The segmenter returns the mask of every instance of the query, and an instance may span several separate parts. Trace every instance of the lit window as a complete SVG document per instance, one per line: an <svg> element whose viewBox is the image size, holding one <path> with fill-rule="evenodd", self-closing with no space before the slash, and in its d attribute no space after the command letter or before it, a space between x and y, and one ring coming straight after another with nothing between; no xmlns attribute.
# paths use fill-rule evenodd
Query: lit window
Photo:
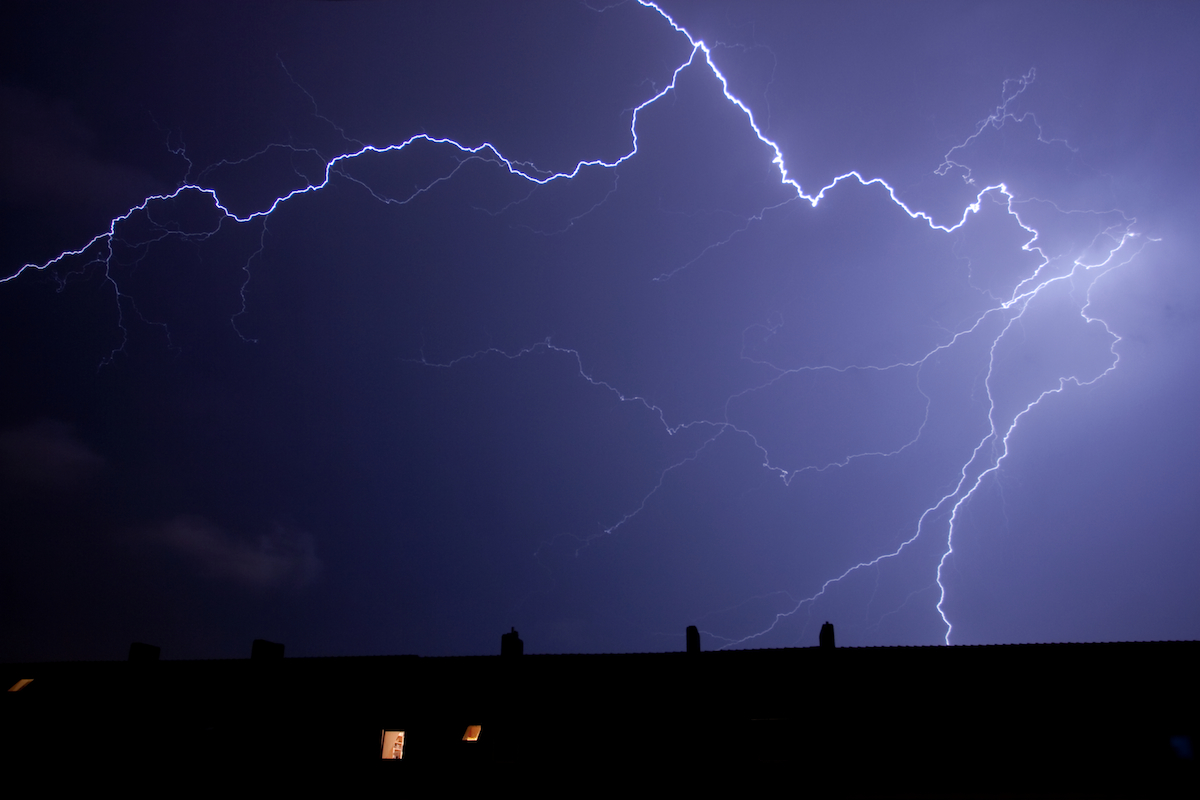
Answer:
<svg viewBox="0 0 1200 800"><path fill-rule="evenodd" d="M463 741L469 741L473 742L478 740L481 730L481 725L469 725L466 730L462 738Z"/></svg>
<svg viewBox="0 0 1200 800"><path fill-rule="evenodd" d="M33 681L33 679L20 679L7 690L10 692L15 692L20 691Z"/></svg>
<svg viewBox="0 0 1200 800"><path fill-rule="evenodd" d="M388 760L398 760L403 758L403 750L404 746L405 732L401 730L384 730L382 733L381 746L381 758Z"/></svg>

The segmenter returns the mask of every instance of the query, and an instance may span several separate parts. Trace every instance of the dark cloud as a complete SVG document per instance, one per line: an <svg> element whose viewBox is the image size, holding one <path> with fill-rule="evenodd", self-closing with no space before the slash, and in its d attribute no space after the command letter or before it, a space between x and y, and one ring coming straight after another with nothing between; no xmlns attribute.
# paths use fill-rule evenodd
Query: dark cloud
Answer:
<svg viewBox="0 0 1200 800"><path fill-rule="evenodd" d="M179 516L150 530L151 537L189 559L200 571L215 578L258 589L303 588L312 584L321 572L321 563L315 553L315 540L310 534L276 525L270 532L251 542L236 537L204 518L189 516Z"/></svg>
<svg viewBox="0 0 1200 800"><path fill-rule="evenodd" d="M162 192L166 187L147 173L128 165L105 160L95 155L95 136L87 123L76 114L68 102L51 98L30 89L0 85L0 201L13 206L32 206L60 212L65 209L121 209L131 207L147 195Z"/></svg>
<svg viewBox="0 0 1200 800"><path fill-rule="evenodd" d="M0 431L0 468L8 479L14 483L45 490L66 490L80 487L105 466L105 461L74 435L69 425L59 420L44 419L28 425Z"/></svg>

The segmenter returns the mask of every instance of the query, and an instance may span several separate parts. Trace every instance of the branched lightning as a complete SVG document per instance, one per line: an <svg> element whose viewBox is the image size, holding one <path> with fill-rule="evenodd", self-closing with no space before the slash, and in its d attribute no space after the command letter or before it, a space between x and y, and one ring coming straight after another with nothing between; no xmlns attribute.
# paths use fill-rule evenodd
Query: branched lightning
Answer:
<svg viewBox="0 0 1200 800"><path fill-rule="evenodd" d="M505 154L490 142L466 143L421 132L394 144L380 145L359 142L319 112L315 99L284 70L310 100L315 115L329 124L354 148L328 159L313 149L273 143L250 155L217 162L193 175L193 167L182 146L170 148L188 164L185 180L172 192L152 195L111 220L108 228L78 247L40 263L26 263L0 281L11 282L28 271L58 270L80 262L80 269L99 265L117 303L122 342L106 360L124 348L124 308L138 314L133 298L122 292L113 270L118 244L143 254L156 243L170 237L199 240L217 235L225 225L261 224L258 248L247 258L240 308L231 323L247 311L246 289L251 279L250 263L266 248L268 220L281 206L321 191L339 178L359 187L380 203L402 207L452 179L470 162L487 162L535 187L573 179L586 170L614 170L638 154L639 114L673 92L681 75L690 68L706 68L719 84L724 99L740 111L749 130L768 151L779 181L793 196L762 209L723 240L709 245L692 259L659 275L655 281L668 281L764 219L764 215L798 199L815 208L844 182L881 192L908 218L946 235L958 232L987 203L998 204L1027 235L1023 250L1038 257L1039 264L1015 289L926 351L898 361L781 367L743 352L742 358L771 371L771 378L727 397L722 418L675 421L666 409L643 396L627 393L588 370L581 352L546 339L514 352L490 347L446 362L413 359L426 368L452 369L474 359L551 357L568 361L583 381L612 395L618 402L638 404L659 421L667 436L692 429L705 431L697 447L664 468L637 505L587 536L572 535L583 547L597 537L612 535L644 511L672 473L697 460L719 436L741 436L761 455L762 467L789 486L801 474L843 468L860 459L893 457L918 443L930 419L931 399L922 386L923 369L941 354L969 339L991 338L982 384L987 398L987 428L945 493L920 514L910 531L893 549L847 567L800 601L787 594L790 605L761 630L739 638L717 636L732 647L766 635L783 620L812 605L848 576L897 558L938 524L944 526L945 545L931 581L940 590L936 609L945 627L944 641L949 645L953 626L948 615L944 572L952 555L958 515L988 477L1001 469L1021 420L1048 397L1095 383L1117 367L1119 337L1103 320L1090 313L1091 290L1100 276L1133 260L1148 241L1133 231L1134 220L1112 211L1115 221L1090 244L1096 258L1079 257L1066 269L1039 242L1039 232L1021 216L1022 206L1035 200L1020 197L1003 182L979 187L961 154L989 130L1011 123L1033 122L1039 142L1071 146L1063 140L1046 138L1032 113L1018 114L1012 107L1035 79L1034 70L1003 85L1001 102L965 140L948 150L935 174L957 172L976 194L956 218L942 221L906 203L886 180L850 170L815 191L806 191L790 173L781 146L767 136L750 107L735 95L715 60L712 47L693 35L652 0L637 0L690 43L690 55L671 72L671 80L631 110L628 151L613 160L583 159L565 171L550 171ZM768 389L791 375L814 372L907 372L925 402L924 414L898 446L845 454L831 462L789 466L778 463L752 430L733 422L732 407L741 399ZM1000 418L994 391L998 347L1020 325L1032 302L1058 285L1083 285L1086 299L1079 311L1086 324L1100 326L1110 339L1111 364L1096 376L1065 375L1008 418ZM307 156L321 165L315 180L296 167L299 184L258 209L238 212L210 184L215 171L238 166L280 149ZM351 163L369 156L396 156L425 145L449 152L454 164L442 174L400 195L386 194L348 171ZM216 212L215 221L199 230L183 230L156 217L157 211L183 199L202 200ZM618 190L615 174L613 186L597 206ZM150 229L131 240L134 230Z"/></svg>

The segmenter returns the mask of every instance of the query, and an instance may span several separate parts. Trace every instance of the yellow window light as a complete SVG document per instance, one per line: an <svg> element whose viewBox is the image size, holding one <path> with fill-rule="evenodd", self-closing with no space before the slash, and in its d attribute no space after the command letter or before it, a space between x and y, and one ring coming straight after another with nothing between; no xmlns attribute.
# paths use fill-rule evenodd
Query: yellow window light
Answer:
<svg viewBox="0 0 1200 800"><path fill-rule="evenodd" d="M464 741L469 741L473 742L478 740L481 732L481 725L468 725L466 731L461 739Z"/></svg>
<svg viewBox="0 0 1200 800"><path fill-rule="evenodd" d="M383 730L381 740L381 758L388 760L399 760L403 759L403 753L405 734L404 730Z"/></svg>
<svg viewBox="0 0 1200 800"><path fill-rule="evenodd" d="M33 679L20 679L7 690L10 692L16 692L20 691L33 681Z"/></svg>

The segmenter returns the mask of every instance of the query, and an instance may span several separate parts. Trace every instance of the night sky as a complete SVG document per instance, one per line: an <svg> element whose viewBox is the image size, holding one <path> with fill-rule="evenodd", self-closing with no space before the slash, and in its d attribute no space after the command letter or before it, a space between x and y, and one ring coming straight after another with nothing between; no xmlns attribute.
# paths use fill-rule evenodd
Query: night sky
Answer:
<svg viewBox="0 0 1200 800"><path fill-rule="evenodd" d="M498 653L500 635L515 625L529 653L680 650L693 623L707 648L815 645L822 621L834 622L839 646L1200 639L1200 281L1197 266L1200 11L1194 3L738 3L718 3L454 3L15 3L0 38L0 194L5 220L0 273L0 660L122 659L133 640L160 645L164 658L247 657L254 637L286 643L288 656Z"/></svg>

